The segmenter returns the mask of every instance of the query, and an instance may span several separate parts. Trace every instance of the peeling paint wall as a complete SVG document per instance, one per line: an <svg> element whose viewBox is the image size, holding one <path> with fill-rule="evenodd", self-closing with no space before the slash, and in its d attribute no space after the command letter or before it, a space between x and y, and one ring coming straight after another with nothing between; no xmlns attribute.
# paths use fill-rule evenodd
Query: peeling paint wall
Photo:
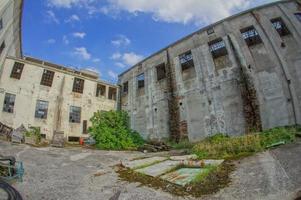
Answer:
<svg viewBox="0 0 301 200"><path fill-rule="evenodd" d="M192 141L196 141L217 133L226 133L230 135L240 135L253 130L266 129L279 126L301 124L301 89L300 84L301 78L301 23L294 14L300 12L300 8L295 1L283 1L248 11L217 23L208 28L214 29L214 34L208 34L206 29L201 30L151 56L119 76L119 84L129 81L129 92L121 94L121 108L129 112L131 119L131 126L148 139L157 139L170 138L174 139L174 134L179 136L188 134L188 138ZM241 30L252 25L260 36L262 43L251 46L247 45L242 36ZM214 59L210 51L208 43L221 37L227 49L227 55ZM194 67L182 72L179 56L188 51L192 52ZM271 20L280 17L290 31L289 35L281 37L272 25ZM167 69L167 77L157 82L156 71L156 66L164 62ZM141 73L145 73L145 86L142 93L138 93L136 77ZM174 114L169 115L171 98L176 105L173 110ZM171 120L176 122L176 129L171 128Z"/></svg>
<svg viewBox="0 0 301 200"><path fill-rule="evenodd" d="M116 100L112 100L108 99L108 92L109 88L117 88L116 86L103 83L103 82L67 72L53 68L41 65L24 60L8 57L5 61L2 75L0 81L0 104L1 108L0 115L0 121L14 128L16 128L23 124L27 127L33 126L41 128L41 133L46 135L47 139L52 139L53 133L55 131L63 131L67 139L69 136L82 137L88 137L88 135L83 133L83 120L88 120L88 126L91 125L89 120L97 110L107 111L116 109ZM47 119L39 119L35 118L35 112L37 100L49 101ZM16 94L14 113L3 112L2 109L5 93ZM52 87L45 86L40 84L44 68L55 72ZM81 119L80 123L69 123L69 116L70 106L74 106L81 107ZM25 64L20 80L11 78L10 76L13 66L16 61ZM72 92L73 83L75 76L84 80L84 87L83 94ZM106 86L106 93L104 97L96 97L96 88L98 83Z"/></svg>

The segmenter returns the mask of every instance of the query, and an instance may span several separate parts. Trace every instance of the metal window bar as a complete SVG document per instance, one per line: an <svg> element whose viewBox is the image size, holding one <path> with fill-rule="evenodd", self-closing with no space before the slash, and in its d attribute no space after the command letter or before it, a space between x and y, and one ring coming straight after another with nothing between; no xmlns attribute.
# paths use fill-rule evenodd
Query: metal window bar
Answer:
<svg viewBox="0 0 301 200"><path fill-rule="evenodd" d="M48 103L49 102L45 101L38 100L36 106L35 118L43 119L47 119L48 109Z"/></svg>
<svg viewBox="0 0 301 200"><path fill-rule="evenodd" d="M55 72L51 71L45 69L42 76L41 82L40 84L42 85L51 87L52 85Z"/></svg>
<svg viewBox="0 0 301 200"><path fill-rule="evenodd" d="M144 74L144 73L137 76L138 85L138 89L145 87L144 86L145 79Z"/></svg>
<svg viewBox="0 0 301 200"><path fill-rule="evenodd" d="M11 75L10 77L12 78L19 79L21 78L22 70L23 72L24 65L23 63L15 62L12 70Z"/></svg>
<svg viewBox="0 0 301 200"><path fill-rule="evenodd" d="M73 92L79 93L83 93L84 85L84 81L83 79L75 78L74 79L73 88Z"/></svg>
<svg viewBox="0 0 301 200"><path fill-rule="evenodd" d="M249 47L250 46L251 46L262 43L262 41L259 34L258 33L256 29L252 26L250 27L249 27L245 29L241 30L242 36L245 41Z"/></svg>
<svg viewBox="0 0 301 200"><path fill-rule="evenodd" d="M4 101L3 110L4 112L13 113L14 111L15 99L16 95L11 94L7 93L6 92Z"/></svg>
<svg viewBox="0 0 301 200"><path fill-rule="evenodd" d="M80 123L81 117L81 108L79 107L72 106L70 107L69 122L74 123Z"/></svg>
<svg viewBox="0 0 301 200"><path fill-rule="evenodd" d="M190 68L194 67L193 57L191 51L190 51L188 52L187 52L179 56L181 67L182 67L182 71L186 70Z"/></svg>
<svg viewBox="0 0 301 200"><path fill-rule="evenodd" d="M290 32L284 23L281 18L279 18L271 20L273 26L281 37L284 36L289 35L290 33Z"/></svg>

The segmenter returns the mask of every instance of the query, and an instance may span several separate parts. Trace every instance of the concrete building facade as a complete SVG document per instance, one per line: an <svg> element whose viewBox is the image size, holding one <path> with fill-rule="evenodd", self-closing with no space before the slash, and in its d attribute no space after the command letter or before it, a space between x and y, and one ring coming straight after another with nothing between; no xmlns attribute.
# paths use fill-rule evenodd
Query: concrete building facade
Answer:
<svg viewBox="0 0 301 200"><path fill-rule="evenodd" d="M98 80L98 74L85 70L78 71L48 62L28 57L21 59L13 57L7 57L4 64L3 72L0 78L0 103L2 107L0 114L1 122L16 129L22 124L27 128L32 127L39 127L44 137L51 140L53 136L54 131L63 131L66 139L76 142L81 137L88 137L88 128L90 125L90 119L96 111L107 111L116 109L117 86L106 83Z"/></svg>
<svg viewBox="0 0 301 200"><path fill-rule="evenodd" d="M119 84L123 87L120 91L119 108L128 111L130 115L132 128L141 133L145 139L155 139L172 138L177 140L188 137L190 141L197 141L217 133L226 133L230 135L239 135L253 131L281 126L301 124L301 2L288 0L277 2L252 9L221 21L204 28L186 37L150 56L120 75L119 76Z"/></svg>
<svg viewBox="0 0 301 200"><path fill-rule="evenodd" d="M1 0L0 3L0 73L6 56L8 55L16 57L21 57L22 55L21 40L21 28L23 0Z"/></svg>

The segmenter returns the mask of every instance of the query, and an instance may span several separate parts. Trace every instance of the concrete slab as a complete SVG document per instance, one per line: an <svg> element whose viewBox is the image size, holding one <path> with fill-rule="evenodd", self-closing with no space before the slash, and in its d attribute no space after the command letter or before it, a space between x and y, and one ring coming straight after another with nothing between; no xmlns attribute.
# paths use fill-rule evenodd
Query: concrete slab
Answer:
<svg viewBox="0 0 301 200"><path fill-rule="evenodd" d="M150 165L155 163L160 162L167 160L167 158L165 157L150 157L152 158L139 159L141 160L127 161L122 163L123 165L124 166L131 169L135 169L145 166Z"/></svg>
<svg viewBox="0 0 301 200"><path fill-rule="evenodd" d="M154 165L148 166L150 167L142 168L134 171L136 171L153 177L156 177L168 172L176 167L180 164L180 161L174 161L168 160Z"/></svg>
<svg viewBox="0 0 301 200"><path fill-rule="evenodd" d="M182 160L194 160L198 158L197 155L193 154L192 155L188 155L178 156L171 156L170 159L173 160L181 161Z"/></svg>
<svg viewBox="0 0 301 200"><path fill-rule="evenodd" d="M182 168L180 169L175 171L167 174L160 177L162 179L178 185L183 186L184 186L192 182L195 178L197 176L201 173L206 171L208 169L194 168Z"/></svg>
<svg viewBox="0 0 301 200"><path fill-rule="evenodd" d="M194 160L183 160L179 162L182 163L180 164L186 166L191 167L203 167L208 165L212 165L217 166L223 163L225 161L223 160L202 160L198 161Z"/></svg>

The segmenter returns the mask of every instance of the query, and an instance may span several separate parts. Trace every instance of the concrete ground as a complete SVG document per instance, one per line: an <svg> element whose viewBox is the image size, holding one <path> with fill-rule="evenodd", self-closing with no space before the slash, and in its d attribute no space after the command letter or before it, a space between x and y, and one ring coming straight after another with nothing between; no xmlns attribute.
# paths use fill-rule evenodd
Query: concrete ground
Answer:
<svg viewBox="0 0 301 200"><path fill-rule="evenodd" d="M137 152L122 152L100 151L77 148L67 148L63 149L53 148L35 148L24 145L12 145L9 143L0 141L0 154L16 156L17 160L23 161L25 168L24 182L20 183L16 183L15 186L20 192L25 200L102 200L117 199L112 197L120 192L119 200L170 200L195 199L191 197L177 197L165 192L146 187L140 187L138 183L131 183L120 181L112 166L124 161L139 157L145 156L145 154ZM295 199L297 191L301 191L301 141L298 142L246 158L236 163L237 168L231 176L233 182L227 187L215 194L206 196L200 199L242 199L246 200L250 199Z"/></svg>

